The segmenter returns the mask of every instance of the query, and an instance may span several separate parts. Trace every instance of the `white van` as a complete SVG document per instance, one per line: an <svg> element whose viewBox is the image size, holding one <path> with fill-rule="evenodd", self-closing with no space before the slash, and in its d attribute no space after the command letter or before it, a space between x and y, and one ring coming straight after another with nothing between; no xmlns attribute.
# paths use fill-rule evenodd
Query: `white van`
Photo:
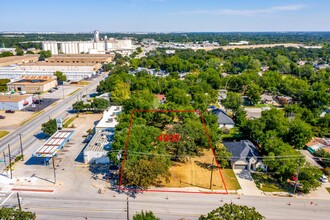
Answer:
<svg viewBox="0 0 330 220"><path fill-rule="evenodd" d="M21 95L25 95L26 93L26 91L20 91L19 94Z"/></svg>

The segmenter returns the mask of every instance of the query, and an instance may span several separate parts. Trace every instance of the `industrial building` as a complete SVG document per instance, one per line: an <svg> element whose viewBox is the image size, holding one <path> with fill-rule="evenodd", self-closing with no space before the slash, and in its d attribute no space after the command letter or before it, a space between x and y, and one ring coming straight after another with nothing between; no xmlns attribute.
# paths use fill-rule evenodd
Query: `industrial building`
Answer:
<svg viewBox="0 0 330 220"><path fill-rule="evenodd" d="M56 77L52 76L23 76L22 78L17 81L11 82L7 84L8 90L15 91L24 91L27 93L34 94L40 92L46 92L53 88L57 86L57 82Z"/></svg>
<svg viewBox="0 0 330 220"><path fill-rule="evenodd" d="M116 117L122 110L122 106L111 106L109 110L104 111L102 119L99 122L95 127L95 133L93 137L86 147L84 151L84 163L94 163L99 164L110 163L109 159L107 155L111 148L111 144L113 140L115 127L119 123L116 121Z"/></svg>
<svg viewBox="0 0 330 220"><path fill-rule="evenodd" d="M29 105L32 104L32 96L30 95L0 95L0 109L3 110L20 110Z"/></svg>
<svg viewBox="0 0 330 220"><path fill-rule="evenodd" d="M16 65L27 63L34 62L38 61L39 55L26 55L22 56L14 56L4 57L0 58L0 66L6 66L15 64Z"/></svg>
<svg viewBox="0 0 330 220"><path fill-rule="evenodd" d="M94 54L103 54L108 51L127 50L133 50L132 43L132 39L118 39L110 38L108 39L106 35L102 41L99 37L99 33L96 29L94 32L94 41L46 41L42 42L42 50L50 50L53 55L59 54L60 52L64 54L79 54L83 53Z"/></svg>
<svg viewBox="0 0 330 220"><path fill-rule="evenodd" d="M34 157L43 158L43 161L44 165L48 165L50 159L54 157L60 149L64 147L65 143L69 142L71 137L74 132L73 130L59 130L54 134L32 155Z"/></svg>
<svg viewBox="0 0 330 220"><path fill-rule="evenodd" d="M74 64L72 65L79 64L91 64L108 63L112 62L115 56L114 54L75 54L69 55L71 54L65 55L61 54L63 55L55 55L51 57L46 59L46 62L49 63L61 63Z"/></svg>
<svg viewBox="0 0 330 220"><path fill-rule="evenodd" d="M26 64L19 66L19 69L23 70L36 71L50 71L54 72L59 71L63 72L70 71L98 71L102 66L103 65L99 63L91 64L93 63L88 64L82 63L52 63L46 62L42 61L44 62L38 62Z"/></svg>

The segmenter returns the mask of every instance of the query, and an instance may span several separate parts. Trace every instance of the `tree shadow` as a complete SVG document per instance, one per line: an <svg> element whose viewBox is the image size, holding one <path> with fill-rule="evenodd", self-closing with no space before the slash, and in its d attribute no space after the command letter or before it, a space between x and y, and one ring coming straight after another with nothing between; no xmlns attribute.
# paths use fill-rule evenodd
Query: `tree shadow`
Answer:
<svg viewBox="0 0 330 220"><path fill-rule="evenodd" d="M36 178L47 182L54 183L54 181L44 178L38 176L34 174L30 177L35 177Z"/></svg>
<svg viewBox="0 0 330 220"><path fill-rule="evenodd" d="M213 167L211 163L202 162L198 161L195 161L195 164L207 170L211 171L213 168L213 170L217 168L216 164L215 166L214 164Z"/></svg>

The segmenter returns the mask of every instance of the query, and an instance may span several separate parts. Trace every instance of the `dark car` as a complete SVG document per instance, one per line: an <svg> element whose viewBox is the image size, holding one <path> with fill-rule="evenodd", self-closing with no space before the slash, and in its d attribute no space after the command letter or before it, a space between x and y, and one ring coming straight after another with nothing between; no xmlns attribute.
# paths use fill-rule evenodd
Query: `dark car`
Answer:
<svg viewBox="0 0 330 220"><path fill-rule="evenodd" d="M0 115L0 119L5 119L6 117L4 115Z"/></svg>
<svg viewBox="0 0 330 220"><path fill-rule="evenodd" d="M15 113L15 111L13 110L6 110L5 113Z"/></svg>

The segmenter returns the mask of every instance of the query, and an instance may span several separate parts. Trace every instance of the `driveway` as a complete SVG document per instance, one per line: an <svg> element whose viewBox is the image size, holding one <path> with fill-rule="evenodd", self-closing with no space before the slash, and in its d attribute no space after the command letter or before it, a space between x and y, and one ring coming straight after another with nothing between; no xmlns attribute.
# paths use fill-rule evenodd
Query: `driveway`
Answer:
<svg viewBox="0 0 330 220"><path fill-rule="evenodd" d="M309 151L305 150L300 150L300 151L305 157L308 163L311 164L311 165L321 169L324 168L314 160L314 157Z"/></svg>
<svg viewBox="0 0 330 220"><path fill-rule="evenodd" d="M235 169L233 170L241 187L241 189L237 191L239 193L237 194L246 195L252 195L257 196L264 195L264 193L260 190L257 187L249 171L245 170Z"/></svg>

